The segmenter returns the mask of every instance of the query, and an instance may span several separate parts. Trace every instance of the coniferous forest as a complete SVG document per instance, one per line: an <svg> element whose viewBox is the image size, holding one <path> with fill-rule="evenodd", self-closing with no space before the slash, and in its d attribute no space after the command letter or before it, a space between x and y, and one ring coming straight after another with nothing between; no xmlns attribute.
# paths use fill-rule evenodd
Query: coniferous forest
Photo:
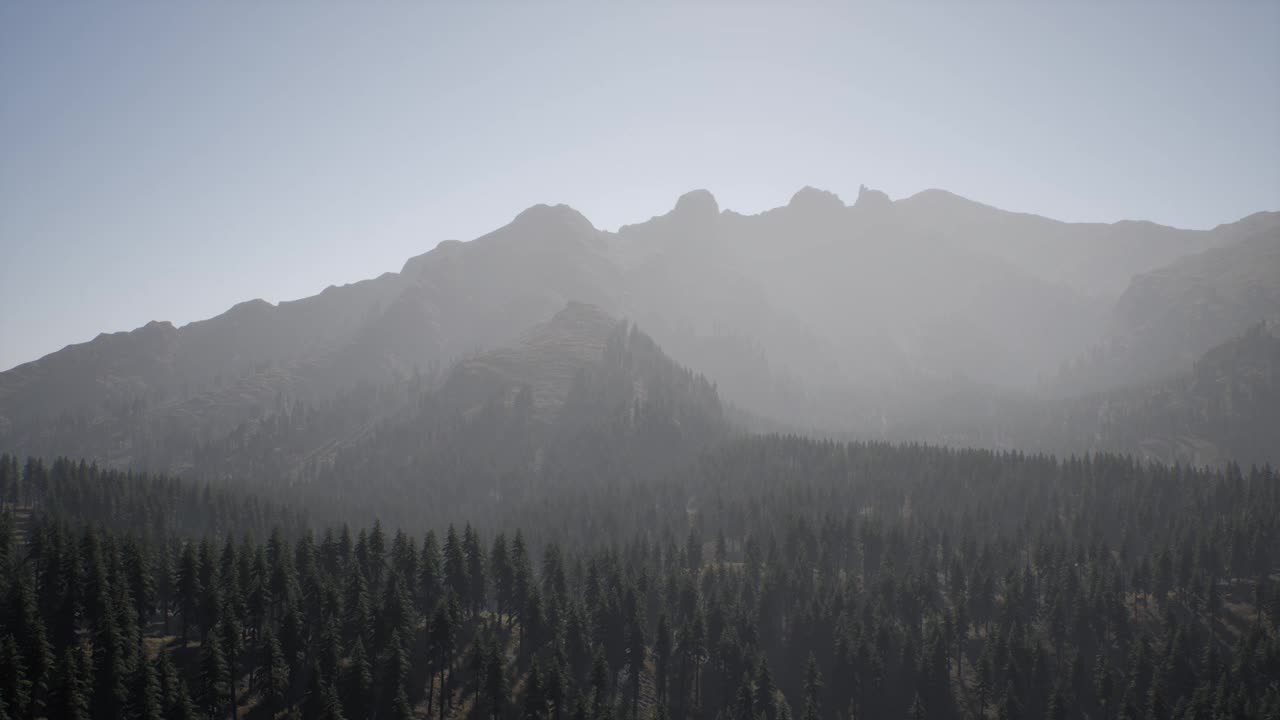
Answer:
<svg viewBox="0 0 1280 720"><path fill-rule="evenodd" d="M1280 2L690 2L0 3L0 720L1280 720Z"/></svg>
<svg viewBox="0 0 1280 720"><path fill-rule="evenodd" d="M511 519L493 514L427 527L321 524L312 519L341 516L329 493L290 506L235 488L100 468L76 459L0 458L0 718L750 718L1100 718L1203 719L1280 718L1280 478L1271 468L1209 470L1138 462L1126 456L1054 457L930 447L833 443L776 435L731 439L664 480L579 486Z"/></svg>

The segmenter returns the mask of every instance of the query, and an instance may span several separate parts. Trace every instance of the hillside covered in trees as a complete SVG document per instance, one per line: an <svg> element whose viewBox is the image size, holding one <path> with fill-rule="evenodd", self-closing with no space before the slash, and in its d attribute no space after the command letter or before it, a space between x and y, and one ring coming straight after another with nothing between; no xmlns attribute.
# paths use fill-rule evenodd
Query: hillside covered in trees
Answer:
<svg viewBox="0 0 1280 720"><path fill-rule="evenodd" d="M1280 480L1272 469L1193 469L1106 455L1067 459L928 447L828 443L781 435L731 440L658 480L577 486L574 497L554 493L520 516L476 515L396 525L318 525L313 518L339 515L345 499L297 487L293 509L226 488L104 469L81 462L0 459L0 599L0 713L9 718L412 718L1270 718L1280 712Z"/></svg>

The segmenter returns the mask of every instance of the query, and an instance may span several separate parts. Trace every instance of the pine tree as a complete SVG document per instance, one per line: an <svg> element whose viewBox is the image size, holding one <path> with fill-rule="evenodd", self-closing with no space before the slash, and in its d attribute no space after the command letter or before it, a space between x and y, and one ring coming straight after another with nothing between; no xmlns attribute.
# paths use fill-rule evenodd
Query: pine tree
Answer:
<svg viewBox="0 0 1280 720"><path fill-rule="evenodd" d="M233 712L237 706L237 686L239 675L239 665L238 660L244 647L242 626L234 613L226 612L224 618L215 626L220 629L218 636L227 664L227 686L229 702Z"/></svg>
<svg viewBox="0 0 1280 720"><path fill-rule="evenodd" d="M392 701L391 708L387 716L392 720L412 720L415 716L412 705L405 689L402 685L397 690L395 695Z"/></svg>
<svg viewBox="0 0 1280 720"><path fill-rule="evenodd" d="M632 617L628 634L627 655L627 661L630 668L631 684L631 713L633 718L638 717L639 705L646 654L646 642L643 617L637 612Z"/></svg>
<svg viewBox="0 0 1280 720"><path fill-rule="evenodd" d="M308 674L307 688L302 705L302 715L306 718L318 718L325 714L331 687L325 680L323 673L318 663L313 663Z"/></svg>
<svg viewBox="0 0 1280 720"><path fill-rule="evenodd" d="M194 720L198 717L189 693L186 683L177 673L171 662L167 652L160 650L154 663L159 682L162 707L165 720Z"/></svg>
<svg viewBox="0 0 1280 720"><path fill-rule="evenodd" d="M227 703L230 691L228 687L229 671L218 635L218 627L210 629L203 639L201 647L200 682L199 704L204 714L212 720L216 720L225 716L229 708Z"/></svg>
<svg viewBox="0 0 1280 720"><path fill-rule="evenodd" d="M464 528L463 549L467 570L468 590L467 599L472 616L476 617L485 609L487 602L486 558L477 533L469 524Z"/></svg>
<svg viewBox="0 0 1280 720"><path fill-rule="evenodd" d="M135 720L161 720L163 716L161 690L154 666L150 662L137 662L130 684L129 701L130 719Z"/></svg>
<svg viewBox="0 0 1280 720"><path fill-rule="evenodd" d="M394 715L397 696L406 693L405 682L409 674L409 657L398 632L393 631L383 652L379 670L378 700L379 716Z"/></svg>
<svg viewBox="0 0 1280 720"><path fill-rule="evenodd" d="M137 614L137 625L144 626L156 606L157 594L151 558L147 548L139 543L132 535L125 540L122 552L130 597Z"/></svg>
<svg viewBox="0 0 1280 720"><path fill-rule="evenodd" d="M181 625L181 642L184 647L187 643L189 631L193 626L200 628L196 623L203 593L202 585L200 580L201 570L195 548L191 543L185 543L179 560L175 585L180 598L182 620Z"/></svg>
<svg viewBox="0 0 1280 720"><path fill-rule="evenodd" d="M282 709L290 690L290 667L279 642L269 630L263 637L262 649L263 701L269 712L273 714Z"/></svg>
<svg viewBox="0 0 1280 720"><path fill-rule="evenodd" d="M532 664L525 683L525 693L524 712L523 716L525 720L542 720L546 714L546 698L543 686L542 675L536 659Z"/></svg>
<svg viewBox="0 0 1280 720"><path fill-rule="evenodd" d="M340 697L346 715L353 720L373 716L375 709L373 699L374 681L372 669L363 641L358 635L354 641L347 664L342 669L342 687Z"/></svg>
<svg viewBox="0 0 1280 720"><path fill-rule="evenodd" d="M590 685L591 689L593 714L598 717L603 712L603 708L611 704L611 698L609 694L609 668L603 650L597 647L593 660Z"/></svg>
<svg viewBox="0 0 1280 720"><path fill-rule="evenodd" d="M125 717L128 700L128 671L125 641L116 624L114 618L108 618L104 623L94 643L92 707L94 717L112 719Z"/></svg>
<svg viewBox="0 0 1280 720"><path fill-rule="evenodd" d="M65 718L69 720L88 720L90 716L89 698L87 692L87 681L82 674L82 668L86 661L81 656L83 651L68 646L64 651L56 671L47 710L50 718Z"/></svg>
<svg viewBox="0 0 1280 720"><path fill-rule="evenodd" d="M55 662L52 648L48 642L44 623L40 614L35 584L31 573L19 570L16 581L10 590L7 619L17 647L22 659L22 672L31 698L27 701L15 700L12 706L30 712L37 712L43 709L42 704L47 695L50 678ZM15 710L10 710L14 715L22 716Z"/></svg>
<svg viewBox="0 0 1280 720"><path fill-rule="evenodd" d="M655 667L655 681L659 707L665 706L668 701L668 688L672 647L672 636L666 614L659 614L654 645Z"/></svg>
<svg viewBox="0 0 1280 720"><path fill-rule="evenodd" d="M0 698L4 698L8 704L10 714L15 717L28 717L32 715L31 682L27 675L26 663L13 636L8 634L0 645Z"/></svg>
<svg viewBox="0 0 1280 720"><path fill-rule="evenodd" d="M814 655L810 653L807 663L804 683L805 699L804 712L803 716L805 720L815 720L821 717L821 710L820 697L823 686L822 678Z"/></svg>
<svg viewBox="0 0 1280 720"><path fill-rule="evenodd" d="M554 661L545 673L544 688L545 700L551 705L554 720L560 720L564 704L567 697L567 691L564 675L560 661Z"/></svg>
<svg viewBox="0 0 1280 720"><path fill-rule="evenodd" d="M382 649L389 647L394 636L398 645L405 638L411 638L414 632L415 620L414 610L404 585L396 572L392 572L384 583L385 587L380 610L376 619L375 647Z"/></svg>
<svg viewBox="0 0 1280 720"><path fill-rule="evenodd" d="M424 538L422 550L419 554L417 604L419 612L426 617L431 617L442 595L444 582L440 556L440 552L434 531L429 531Z"/></svg>
<svg viewBox="0 0 1280 720"><path fill-rule="evenodd" d="M913 700L908 710L907 715L908 720L927 720L928 714L925 704L918 693L914 695ZM810 716L806 705L806 713L805 718L807 720L811 717L816 718L816 714Z"/></svg>
<svg viewBox="0 0 1280 720"><path fill-rule="evenodd" d="M501 652L495 643L490 646L484 667L485 668L484 685L486 703L493 718L504 718L506 714L506 706L508 694Z"/></svg>
<svg viewBox="0 0 1280 720"><path fill-rule="evenodd" d="M511 563L505 533L499 532L494 538L489 557L489 565L493 579L497 621L502 622L504 613L512 613L514 582L514 569Z"/></svg>
<svg viewBox="0 0 1280 720"><path fill-rule="evenodd" d="M764 714L767 720L777 720L778 714L776 698L777 694L777 688L770 669L767 656L762 658L756 682L757 693L755 701L755 707Z"/></svg>
<svg viewBox="0 0 1280 720"><path fill-rule="evenodd" d="M446 538L443 550L443 568L446 585L461 602L470 598L471 585L467 573L468 567L463 552L462 545L452 524L446 532Z"/></svg>
<svg viewBox="0 0 1280 720"><path fill-rule="evenodd" d="M686 541L686 550L687 566L691 573L697 574L700 570L702 566L702 541L700 533L696 527L690 529Z"/></svg>
<svg viewBox="0 0 1280 720"><path fill-rule="evenodd" d="M437 607L430 624L429 635L431 647L435 649L438 659L437 666L440 677L439 682L439 696L440 716L444 717L446 705L450 702L448 683L455 647L456 624L454 618L455 613L450 613L450 605L456 607L456 603L449 602ZM452 590L449 594L452 601Z"/></svg>
<svg viewBox="0 0 1280 720"><path fill-rule="evenodd" d="M367 646L374 643L374 625L369 594L368 584L362 571L355 569L348 576L343 607L345 611L342 630L342 640L349 646L353 646L358 638Z"/></svg>

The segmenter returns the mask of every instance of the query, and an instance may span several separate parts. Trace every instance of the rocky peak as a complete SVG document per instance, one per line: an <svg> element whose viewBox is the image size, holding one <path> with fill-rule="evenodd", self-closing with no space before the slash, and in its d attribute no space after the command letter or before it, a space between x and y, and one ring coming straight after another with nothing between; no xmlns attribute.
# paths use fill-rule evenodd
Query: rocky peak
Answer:
<svg viewBox="0 0 1280 720"><path fill-rule="evenodd" d="M672 216L687 217L699 219L713 217L719 214L718 202L710 192L704 189L698 189L686 193L680 197L671 213Z"/></svg>
<svg viewBox="0 0 1280 720"><path fill-rule="evenodd" d="M883 212L892 208L893 204L887 194L882 191L871 189L861 184L858 196L853 207L858 210L865 211Z"/></svg>
<svg viewBox="0 0 1280 720"><path fill-rule="evenodd" d="M551 229L563 230L568 229L581 232L594 232L595 228L589 220L574 208L564 204L558 204L553 206L545 204L538 204L528 208L520 213L512 222L512 226L524 228Z"/></svg>
<svg viewBox="0 0 1280 720"><path fill-rule="evenodd" d="M846 207L842 200L834 193L809 186L805 186L795 193L789 202L787 207L800 211L819 212L843 209Z"/></svg>

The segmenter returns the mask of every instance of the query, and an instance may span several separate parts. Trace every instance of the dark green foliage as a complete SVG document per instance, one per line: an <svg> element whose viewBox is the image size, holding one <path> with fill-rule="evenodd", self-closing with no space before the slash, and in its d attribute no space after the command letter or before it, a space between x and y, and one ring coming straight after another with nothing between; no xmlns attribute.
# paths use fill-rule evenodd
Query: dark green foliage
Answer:
<svg viewBox="0 0 1280 720"><path fill-rule="evenodd" d="M0 698L5 698L10 714L21 717L31 712L32 697L31 692L31 682L28 676L26 664L16 640L9 634L0 643Z"/></svg>
<svg viewBox="0 0 1280 720"><path fill-rule="evenodd" d="M189 693L186 681L179 676L166 651L161 650L155 659L156 675L159 682L162 710L165 720L194 720L198 715Z"/></svg>
<svg viewBox="0 0 1280 720"><path fill-rule="evenodd" d="M280 643L273 633L268 632L262 639L261 664L262 695L264 704L269 711L276 712L283 707L290 694L291 669Z"/></svg>
<svg viewBox="0 0 1280 720"><path fill-rule="evenodd" d="M313 717L407 717L430 706L432 718L473 707L481 717L792 717L968 717L1266 717L1280 708L1271 686L1280 653L1276 619L1280 537L1280 479L1270 468L1206 470L1143 464L1110 455L1067 460L914 447L828 444L774 436L735 441L675 478L621 487L604 481L580 507L547 503L527 527L490 532L459 518L457 529L419 539L398 531L271 532L158 540L147 533L120 534L47 509L25 519L6 552L0 632L0 694L10 717L225 717L237 710ZM176 611L201 644L163 649L158 630L164 605ZM716 538L716 561L699 558L704 538ZM527 538L543 548L536 569L528 558Z"/></svg>
<svg viewBox="0 0 1280 720"><path fill-rule="evenodd" d="M67 647L63 653L56 672L47 708L50 718L65 718L69 720L87 720L90 716L88 689L88 679L83 676L83 670L86 663L81 650L75 647Z"/></svg>
<svg viewBox="0 0 1280 720"><path fill-rule="evenodd" d="M223 717L230 709L230 672L218 636L217 628L213 628L203 639L200 650L199 705L202 712L211 719Z"/></svg>
<svg viewBox="0 0 1280 720"><path fill-rule="evenodd" d="M141 659L136 665L130 680L129 695L129 715L132 720L160 720L163 716L162 694L159 680L156 673L156 669L151 663Z"/></svg>

